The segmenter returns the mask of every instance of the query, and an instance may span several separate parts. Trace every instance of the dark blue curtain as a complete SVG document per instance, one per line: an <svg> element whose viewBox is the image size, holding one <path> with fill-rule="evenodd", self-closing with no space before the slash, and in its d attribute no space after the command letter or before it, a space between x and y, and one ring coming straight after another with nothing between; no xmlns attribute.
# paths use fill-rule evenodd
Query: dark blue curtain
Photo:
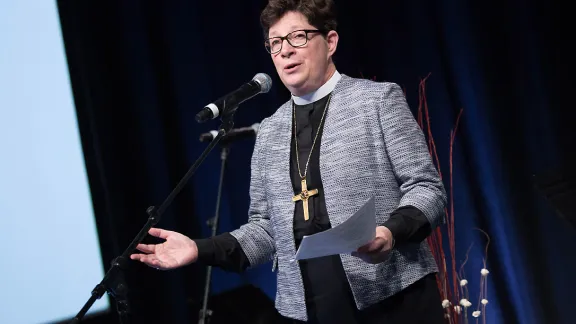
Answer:
<svg viewBox="0 0 576 324"><path fill-rule="evenodd" d="M460 265L469 246L473 244L465 270L470 289L470 299L476 306L485 238L476 228L486 231L491 239L486 262L489 270L487 323L570 323L576 267L576 230L558 215L533 182L533 177L575 161L573 121L576 116L571 100L574 51L564 36L570 32L560 15L565 9L553 2L491 1L336 1L338 6L340 43L335 58L338 70L346 75L400 83L416 116L420 83L426 76L426 94L433 136L446 186L450 191L449 148L450 134L459 112L463 111L455 142L453 157L453 196L456 227L457 261ZM243 104L235 117L237 127L249 126L272 114L290 95L281 83L264 48L258 18L266 1L212 1L114 2L60 0L59 5L63 31L104 256L107 264L127 246L147 220L146 207L160 204L208 144L199 142L199 134L219 127L218 121L197 125L193 116L206 104L246 82L260 71L273 77L274 89ZM169 272L156 272L140 264L131 264L127 272L134 321L152 320L179 324L195 320L202 296L205 267L199 264ZM220 148L215 149L161 219L159 227L175 230L195 238L211 235L205 221L214 216L220 167ZM243 140L232 144L225 175L219 232L230 231L247 221L249 166L254 140ZM214 270L212 292L216 295L247 284L254 284L273 300L275 292L275 275L268 264L240 275Z"/></svg>

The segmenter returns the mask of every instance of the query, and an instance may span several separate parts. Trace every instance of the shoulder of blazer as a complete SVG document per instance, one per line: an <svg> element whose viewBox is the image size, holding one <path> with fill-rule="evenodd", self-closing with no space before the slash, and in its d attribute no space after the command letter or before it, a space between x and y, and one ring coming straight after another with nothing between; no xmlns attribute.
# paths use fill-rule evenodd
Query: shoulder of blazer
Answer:
<svg viewBox="0 0 576 324"><path fill-rule="evenodd" d="M391 82L379 82L366 79L354 78L343 75L341 80L335 90L338 94L340 101L343 105L353 105L358 113L379 118L381 114L388 114L387 110L386 100L398 100L400 95L404 100L404 94L401 88L398 84Z"/></svg>
<svg viewBox="0 0 576 324"><path fill-rule="evenodd" d="M277 127L278 123L282 123L286 122L286 118L287 118L290 112L291 105L291 101L288 101L283 104L270 116L263 119L260 124L261 124L259 131L264 135L272 131Z"/></svg>
<svg viewBox="0 0 576 324"><path fill-rule="evenodd" d="M355 78L344 75L343 76L336 89L343 95L359 96L363 98L367 97L376 97L384 100L390 94L397 91L402 91L401 87L397 83L384 81L376 81L367 79Z"/></svg>

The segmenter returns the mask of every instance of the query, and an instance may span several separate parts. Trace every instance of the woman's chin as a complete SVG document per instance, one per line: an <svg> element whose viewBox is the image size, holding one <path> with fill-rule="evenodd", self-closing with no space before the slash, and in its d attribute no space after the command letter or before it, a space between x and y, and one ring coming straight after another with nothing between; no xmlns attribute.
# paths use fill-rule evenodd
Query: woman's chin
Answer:
<svg viewBox="0 0 576 324"><path fill-rule="evenodd" d="M293 78L295 79L288 78L290 79L286 79L284 83L293 95L301 96L306 94L311 91L306 89L306 81L305 79L301 79Z"/></svg>

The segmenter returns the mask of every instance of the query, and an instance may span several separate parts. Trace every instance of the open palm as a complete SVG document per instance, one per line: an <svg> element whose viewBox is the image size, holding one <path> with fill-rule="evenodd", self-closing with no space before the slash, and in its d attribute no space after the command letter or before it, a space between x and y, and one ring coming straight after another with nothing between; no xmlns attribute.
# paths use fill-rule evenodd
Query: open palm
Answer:
<svg viewBox="0 0 576 324"><path fill-rule="evenodd" d="M152 267L164 270L173 269L195 262L198 256L198 250L195 242L186 236L176 232L155 228L151 228L148 233L153 236L165 239L165 242L158 244L139 244L136 248L144 254L132 254L130 259L140 261Z"/></svg>

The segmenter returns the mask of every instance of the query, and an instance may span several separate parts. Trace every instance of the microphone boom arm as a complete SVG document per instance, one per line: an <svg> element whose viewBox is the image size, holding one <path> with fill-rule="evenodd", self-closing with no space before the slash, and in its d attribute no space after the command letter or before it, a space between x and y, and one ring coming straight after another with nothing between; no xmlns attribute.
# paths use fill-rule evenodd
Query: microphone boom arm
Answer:
<svg viewBox="0 0 576 324"><path fill-rule="evenodd" d="M120 256L113 259L111 268L107 272L101 281L91 292L91 296L74 318L69 323L79 323L97 299L99 299L107 292L116 299L118 313L122 324L128 324L129 306L126 298L127 292L127 286L124 280L124 275L123 270L125 270L127 262L139 243L145 238L151 228L161 220L162 215L175 198L181 191L209 154L218 144L222 138L233 128L234 124L233 118L238 106L231 107L221 117L221 124L219 128L218 134L205 149L197 160L192 165L169 195L165 199L159 207L153 206L148 207L146 211L149 217L146 223L133 240Z"/></svg>

